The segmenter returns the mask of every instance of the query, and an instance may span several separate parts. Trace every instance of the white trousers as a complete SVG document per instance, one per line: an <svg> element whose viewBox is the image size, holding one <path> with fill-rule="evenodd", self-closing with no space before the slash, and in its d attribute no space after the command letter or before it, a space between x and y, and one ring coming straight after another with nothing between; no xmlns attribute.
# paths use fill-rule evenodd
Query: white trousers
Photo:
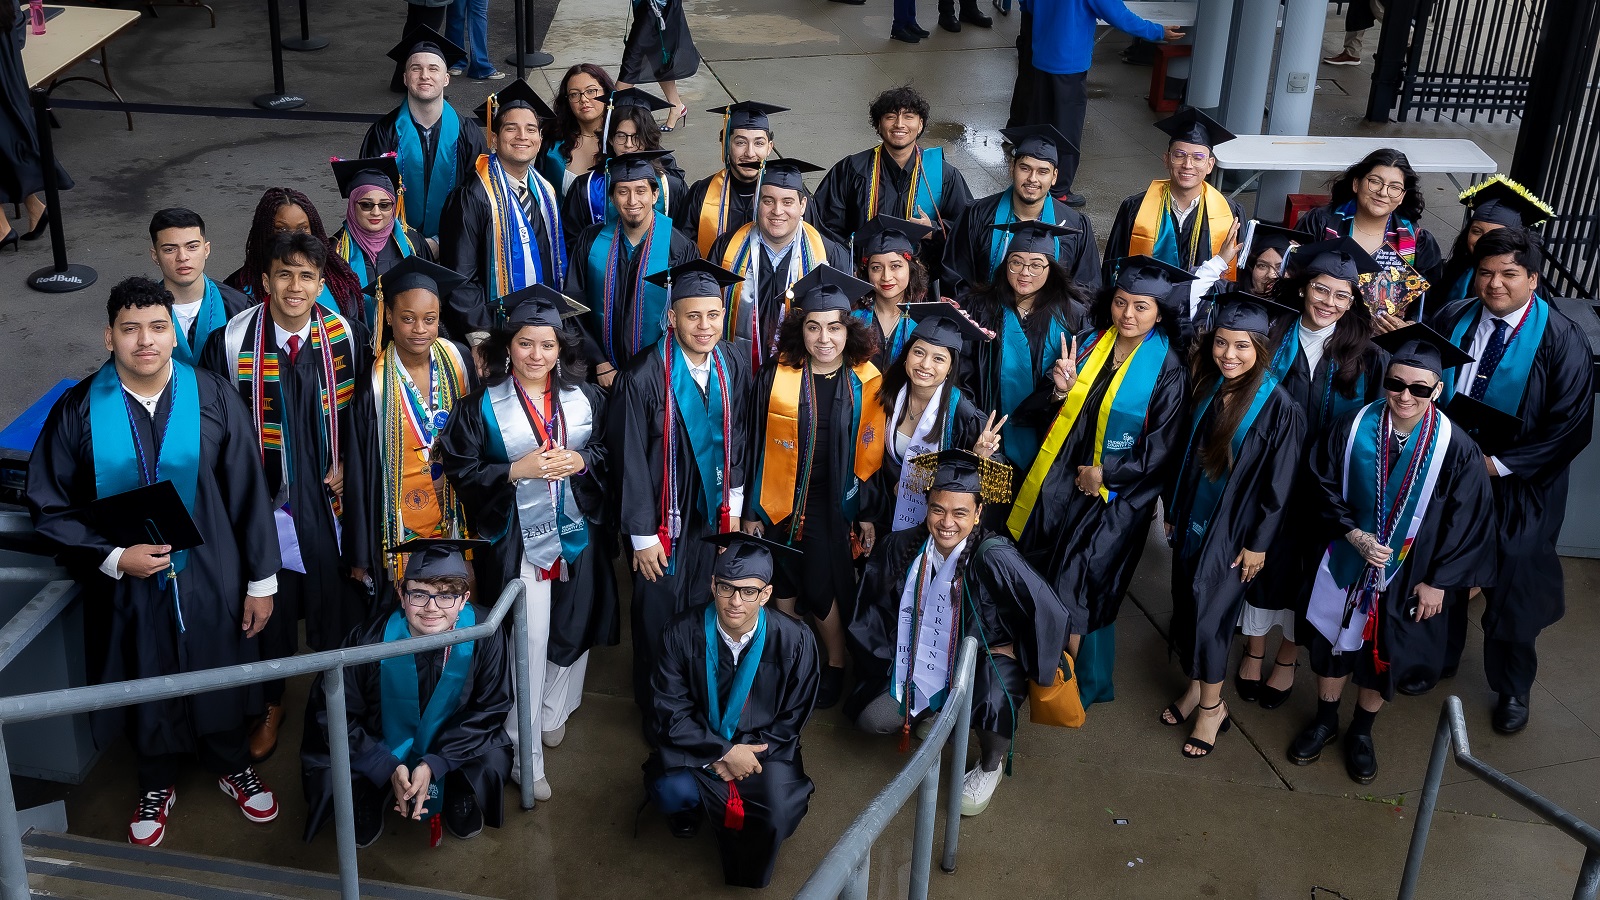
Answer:
<svg viewBox="0 0 1600 900"><path fill-rule="evenodd" d="M544 778L544 747L539 734L559 728L580 704L588 659L587 652L570 667L561 667L548 662L548 649L551 615L551 582L538 578L538 570L524 561L519 574L527 591L528 605L528 634L529 686L533 711L532 761L534 782ZM516 710L514 706L505 724L505 729L515 747L519 738ZM512 780L521 784L520 754L513 758Z"/></svg>
<svg viewBox="0 0 1600 900"><path fill-rule="evenodd" d="M1284 640L1295 641L1295 613L1291 610L1265 610L1255 607L1247 602L1243 605L1239 625L1241 632L1248 637L1265 636L1276 626L1281 626Z"/></svg>

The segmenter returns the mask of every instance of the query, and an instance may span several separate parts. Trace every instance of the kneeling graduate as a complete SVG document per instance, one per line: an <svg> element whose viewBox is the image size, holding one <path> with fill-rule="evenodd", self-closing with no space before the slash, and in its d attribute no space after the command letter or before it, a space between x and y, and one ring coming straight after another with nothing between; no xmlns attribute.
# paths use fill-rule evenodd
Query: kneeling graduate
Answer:
<svg viewBox="0 0 1600 900"><path fill-rule="evenodd" d="M1015 733L1017 708L1028 698L1028 681L1047 686L1054 683L1067 632L1070 613L1047 582L1028 564L1008 537L989 532L978 524L984 503L1010 502L1011 468L960 449L913 457L909 464L921 472L928 498L925 524L886 535L866 566L848 635L860 679L844 710L864 731L885 734L899 731L905 748L913 723L940 710L953 681L957 648L963 635L976 635L984 649L975 672L972 720L981 751L980 763L965 775L961 814L977 815L986 808L1001 777ZM1071 618L1083 622L1081 608Z"/></svg>
<svg viewBox="0 0 1600 900"><path fill-rule="evenodd" d="M701 811L709 815L716 831L727 885L760 888L769 884L780 844L794 832L807 811L813 787L802 766L799 733L813 710L819 681L817 649L810 628L785 614L765 609L772 595L774 554L802 555L791 548L745 534L725 532L705 539L724 548L716 560L712 583L713 602L681 613L666 626L660 658L653 672L651 729L656 750L644 764L646 790L659 809L670 817L674 835L686 839L698 833Z"/></svg>
<svg viewBox="0 0 1600 900"><path fill-rule="evenodd" d="M513 705L513 673L503 630L490 637L347 669L345 685L357 846L367 848L382 835L384 810L391 804L408 819L431 820L435 845L440 837L438 818L455 837L465 840L480 834L484 824L501 825L503 787L512 765L512 744L502 725ZM415 539L390 549L408 555L398 589L400 604L356 627L342 646L353 647L442 633L475 625L486 613L471 603L464 549L484 550L488 541ZM304 839L309 842L332 813L332 777L322 679L319 675L308 704L301 756L303 785L309 808Z"/></svg>

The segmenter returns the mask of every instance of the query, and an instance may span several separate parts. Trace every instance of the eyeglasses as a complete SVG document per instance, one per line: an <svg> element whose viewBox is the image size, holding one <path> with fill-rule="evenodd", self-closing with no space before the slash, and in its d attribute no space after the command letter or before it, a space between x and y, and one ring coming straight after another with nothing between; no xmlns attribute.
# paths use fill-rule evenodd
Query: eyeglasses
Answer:
<svg viewBox="0 0 1600 900"><path fill-rule="evenodd" d="M1430 399L1436 386L1419 383L1407 383L1396 377L1391 376L1385 378L1382 383L1383 388L1388 392L1398 394L1408 392L1414 397L1421 399Z"/></svg>
<svg viewBox="0 0 1600 900"><path fill-rule="evenodd" d="M356 203L357 208L364 212L371 212L375 210L385 212L391 211L395 206L395 202L386 200L379 201L361 200Z"/></svg>
<svg viewBox="0 0 1600 900"><path fill-rule="evenodd" d="M1007 271L1015 273L1024 273L1036 276L1044 273L1048 268L1048 263L1042 262L1024 262L1020 256L1012 256L1007 261Z"/></svg>
<svg viewBox="0 0 1600 900"><path fill-rule="evenodd" d="M1197 165L1203 165L1212 157L1205 151L1186 151L1179 149L1171 149L1168 154L1172 161L1180 165L1186 162L1192 162Z"/></svg>
<svg viewBox="0 0 1600 900"><path fill-rule="evenodd" d="M614 132L612 136L612 141L617 144L623 146L631 146L643 144L638 134L633 132L624 132L619 130Z"/></svg>
<svg viewBox="0 0 1600 900"><path fill-rule="evenodd" d="M1395 194L1403 194L1406 188L1405 182L1386 182L1375 175L1369 175L1362 181L1371 192L1378 195Z"/></svg>
<svg viewBox="0 0 1600 900"><path fill-rule="evenodd" d="M736 594L742 602L753 603L758 601L761 593L767 588L763 587L739 587L723 581L713 581L713 591L717 598L723 600L731 600Z"/></svg>
<svg viewBox="0 0 1600 900"><path fill-rule="evenodd" d="M437 594L426 591L413 589L405 591L402 596L406 605L418 609L425 608L431 601L439 610L446 611L453 609L461 603L464 598L464 594L454 593L443 593Z"/></svg>
<svg viewBox="0 0 1600 900"><path fill-rule="evenodd" d="M580 91L574 90L566 92L565 97L571 102L577 102L584 99L592 100L596 100L604 96L604 92L600 87L596 86Z"/></svg>
<svg viewBox="0 0 1600 900"><path fill-rule="evenodd" d="M1354 301L1354 295L1347 291L1335 291L1326 285L1319 283L1314 283L1309 286L1311 291L1319 300L1336 305L1341 309L1348 309Z"/></svg>

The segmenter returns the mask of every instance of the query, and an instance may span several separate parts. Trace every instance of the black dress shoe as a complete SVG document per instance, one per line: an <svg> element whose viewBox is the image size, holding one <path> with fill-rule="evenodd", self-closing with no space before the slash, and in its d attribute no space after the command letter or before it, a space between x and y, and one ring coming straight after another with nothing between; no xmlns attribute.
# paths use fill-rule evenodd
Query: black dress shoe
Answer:
<svg viewBox="0 0 1600 900"><path fill-rule="evenodd" d="M962 9L959 17L960 21L982 28L991 28L993 24L992 18L979 10L976 6Z"/></svg>
<svg viewBox="0 0 1600 900"><path fill-rule="evenodd" d="M1069 192L1062 201L1071 208L1080 209L1086 206L1087 198L1080 194L1073 192Z"/></svg>
<svg viewBox="0 0 1600 900"><path fill-rule="evenodd" d="M830 709L838 703L842 695L844 687L846 670L842 667L823 665L817 693L816 708L821 709Z"/></svg>
<svg viewBox="0 0 1600 900"><path fill-rule="evenodd" d="M1338 738L1339 732L1337 726L1330 726L1322 722L1314 721L1296 737L1288 749L1287 756L1292 763L1303 766L1312 764L1319 759L1323 748Z"/></svg>
<svg viewBox="0 0 1600 900"><path fill-rule="evenodd" d="M927 38L931 36L931 32L922 28L919 24L913 23L907 27L907 30L912 33L917 35L922 38Z"/></svg>
<svg viewBox="0 0 1600 900"><path fill-rule="evenodd" d="M1243 662L1241 658L1240 666L1236 671L1234 680L1236 692L1243 701L1254 702L1259 699L1262 682L1259 672L1257 678L1247 679L1241 675ZM1245 658L1263 660L1265 655L1252 655L1245 652Z"/></svg>
<svg viewBox="0 0 1600 900"><path fill-rule="evenodd" d="M1370 734L1347 735L1343 742L1344 761L1347 773L1352 780L1364 785L1369 784L1376 778L1377 764L1373 740Z"/></svg>
<svg viewBox="0 0 1600 900"><path fill-rule="evenodd" d="M941 15L938 23L940 28L953 33L959 33L961 30L961 22L955 15Z"/></svg>
<svg viewBox="0 0 1600 900"><path fill-rule="evenodd" d="M1440 680L1453 678L1457 675L1459 668L1459 664L1449 665L1442 668L1440 672Z"/></svg>
<svg viewBox="0 0 1600 900"><path fill-rule="evenodd" d="M907 29L902 28L898 26L892 26L890 34L891 39L911 44L919 43L922 38L917 34Z"/></svg>
<svg viewBox="0 0 1600 900"><path fill-rule="evenodd" d="M1427 673L1420 673L1403 679L1396 684L1396 690L1405 695L1412 696L1422 696L1431 691L1437 684L1437 679L1428 677Z"/></svg>
<svg viewBox="0 0 1600 900"><path fill-rule="evenodd" d="M1492 727L1498 733L1505 735L1517 734L1527 726L1529 719L1529 711L1528 698L1512 695L1502 694L1492 714Z"/></svg>
<svg viewBox="0 0 1600 900"><path fill-rule="evenodd" d="M457 839L468 840L482 833L484 826L484 816L476 800L475 793L469 789L449 791L443 817L445 828Z"/></svg>
<svg viewBox="0 0 1600 900"><path fill-rule="evenodd" d="M668 817L670 830L674 838L683 839L691 839L698 835L701 825L701 812L699 808L673 814Z"/></svg>
<svg viewBox="0 0 1600 900"><path fill-rule="evenodd" d="M368 848L380 838L384 829L384 816L388 806L389 794L375 789L368 792L355 792L353 810L355 840L358 849Z"/></svg>

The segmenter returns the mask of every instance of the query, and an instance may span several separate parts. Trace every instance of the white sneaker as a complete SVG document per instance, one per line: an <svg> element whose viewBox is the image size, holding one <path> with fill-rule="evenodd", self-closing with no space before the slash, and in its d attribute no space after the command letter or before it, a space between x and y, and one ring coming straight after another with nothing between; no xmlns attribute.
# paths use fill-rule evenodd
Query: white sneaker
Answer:
<svg viewBox="0 0 1600 900"><path fill-rule="evenodd" d="M1003 768L997 767L993 772L983 771L981 763L965 774L963 782L961 810L961 815L965 817L978 815L985 811L1003 775Z"/></svg>
<svg viewBox="0 0 1600 900"><path fill-rule="evenodd" d="M551 788L546 778L541 778L534 783L533 791L535 800L541 802L550 800L552 795Z"/></svg>
<svg viewBox="0 0 1600 900"><path fill-rule="evenodd" d="M541 737L544 746L548 748L557 748L562 742L566 732L566 726L563 724L552 730L543 731Z"/></svg>

